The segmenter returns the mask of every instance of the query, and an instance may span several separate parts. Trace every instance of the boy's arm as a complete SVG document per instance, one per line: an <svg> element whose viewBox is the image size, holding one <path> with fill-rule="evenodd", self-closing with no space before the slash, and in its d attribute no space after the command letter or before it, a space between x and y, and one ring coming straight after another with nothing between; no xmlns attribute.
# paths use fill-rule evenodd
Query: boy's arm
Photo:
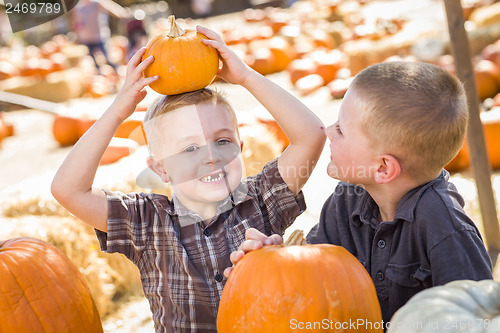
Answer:
<svg viewBox="0 0 500 333"><path fill-rule="evenodd" d="M198 31L210 38L203 43L217 48L224 66L219 71L219 76L229 83L240 84L250 92L271 114L285 133L290 141L290 145L278 159L278 168L283 179L294 194L299 192L309 177L323 149L326 138L324 131L324 126L320 119L295 97L282 88L249 67L231 50L227 46L218 34L204 27L197 27Z"/></svg>
<svg viewBox="0 0 500 333"><path fill-rule="evenodd" d="M130 60L127 67L127 73L123 85L112 104L93 126L89 129L75 145L62 164L54 177L51 187L51 191L56 200L75 216L97 229L106 232L107 228L107 201L102 190L91 187L101 158L110 141L119 125L134 112L136 106L146 95L144 87L157 79L158 77L142 78L142 72L153 60L152 56L141 63L141 59L146 49L142 48Z"/></svg>

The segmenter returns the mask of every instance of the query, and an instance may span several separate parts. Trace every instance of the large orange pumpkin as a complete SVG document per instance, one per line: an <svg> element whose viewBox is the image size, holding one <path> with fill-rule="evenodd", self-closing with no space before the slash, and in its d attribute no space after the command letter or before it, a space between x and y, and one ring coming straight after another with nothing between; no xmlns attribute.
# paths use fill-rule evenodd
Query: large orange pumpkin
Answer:
<svg viewBox="0 0 500 333"><path fill-rule="evenodd" d="M86 333L103 332L101 321L95 304L83 276L65 255L53 245L37 239L24 237L0 242L0 291L2 298L0 305L0 332L32 333L37 332L57 332Z"/></svg>
<svg viewBox="0 0 500 333"><path fill-rule="evenodd" d="M197 90L206 87L213 81L217 74L219 63L218 53L215 48L204 45L202 41L208 37L193 30L184 30L177 24L173 15L168 18L171 25L170 32L160 34L152 38L146 46L147 50L143 57L144 60L152 54L155 58L154 62L144 71L146 77L159 75L159 79L149 85L152 89L161 94L168 95L172 95Z"/></svg>
<svg viewBox="0 0 500 333"><path fill-rule="evenodd" d="M224 288L220 302L217 323L218 333L265 333L327 330L342 332L383 332L381 313L374 285L369 275L360 262L344 248L328 244L313 245L267 246L259 250L249 252L235 267ZM350 322L359 323L350 326Z"/></svg>

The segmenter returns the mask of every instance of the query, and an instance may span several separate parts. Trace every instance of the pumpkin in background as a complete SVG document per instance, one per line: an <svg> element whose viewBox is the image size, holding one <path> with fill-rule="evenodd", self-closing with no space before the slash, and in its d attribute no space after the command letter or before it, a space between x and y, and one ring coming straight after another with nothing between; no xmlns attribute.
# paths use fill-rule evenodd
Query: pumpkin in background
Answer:
<svg viewBox="0 0 500 333"><path fill-rule="evenodd" d="M500 107L495 107L489 111L481 113L481 120L483 125L484 133L488 155L490 163L493 169L500 169Z"/></svg>
<svg viewBox="0 0 500 333"><path fill-rule="evenodd" d="M63 253L54 246L46 242L33 238L23 237L0 242L0 290L3 298L0 304L0 332L32 333L37 332L59 332L86 333L103 332L101 321L96 307L84 278L79 271Z"/></svg>
<svg viewBox="0 0 500 333"><path fill-rule="evenodd" d="M149 85L152 89L161 94L168 95L172 95L197 90L206 87L213 81L217 74L219 65L219 61L218 54L215 48L203 44L202 40L207 39L207 37L193 30L184 30L177 24L172 14L168 19L171 26L169 33L160 34L152 38L146 46L147 50L143 57L143 61L152 54L155 58L154 62L145 69L144 74L147 77L159 75L159 79Z"/></svg>
<svg viewBox="0 0 500 333"><path fill-rule="evenodd" d="M308 75L316 73L317 68L317 64L310 58L304 58L296 59L291 62L287 68L287 70L290 76L290 81L294 86L298 80Z"/></svg>
<svg viewBox="0 0 500 333"><path fill-rule="evenodd" d="M146 139L142 128L145 111L136 111L121 123L114 134L114 137L121 138L126 138L131 139L142 145L142 144L146 144ZM89 128L97 121L97 115L84 115L78 119L78 137L82 137Z"/></svg>
<svg viewBox="0 0 500 333"><path fill-rule="evenodd" d="M294 324L319 322L328 326L329 331L341 331L334 326L344 325L344 332L360 332L356 328L345 327L345 323L362 321L373 324L371 328L363 326L362 332L383 332L381 312L373 282L364 267L355 257L342 247L329 244L312 245L267 246L259 250L249 252L234 268L224 288L220 302L217 321L217 328L219 333L292 332L298 331Z"/></svg>
<svg viewBox="0 0 500 333"><path fill-rule="evenodd" d="M53 123L52 130L53 135L55 139L59 144L63 146L72 145L76 143L80 138L79 131L79 120L78 118L60 115L56 115Z"/></svg>
<svg viewBox="0 0 500 333"><path fill-rule="evenodd" d="M489 111L481 112L480 116L483 127L485 142L491 167L494 169L500 169L500 107L494 107ZM444 168L452 172L460 171L468 167L470 159L468 149L467 140L465 140L464 144L459 152L451 162Z"/></svg>
<svg viewBox="0 0 500 333"><path fill-rule="evenodd" d="M0 145L4 138L9 137L14 135L14 125L4 120L4 111L0 112Z"/></svg>
<svg viewBox="0 0 500 333"><path fill-rule="evenodd" d="M99 164L101 165L113 163L124 157L128 156L135 152L139 146L137 142L131 139L125 138L113 137L108 145L108 146L104 152Z"/></svg>
<svg viewBox="0 0 500 333"><path fill-rule="evenodd" d="M284 38L276 36L268 40L268 45L269 49L274 56L275 62L274 71L279 72L285 70L292 60L296 59L297 55L294 49L290 43Z"/></svg>
<svg viewBox="0 0 500 333"><path fill-rule="evenodd" d="M469 155L468 150L467 143L468 142L464 141L464 144L457 154L444 168L445 169L450 173L463 171L464 170L468 167L469 167Z"/></svg>
<svg viewBox="0 0 500 333"><path fill-rule="evenodd" d="M282 151L283 151L287 148L290 143L290 142L287 136L281 128L274 118L269 118L257 117L256 119L258 123L265 125L266 129L274 135L275 135L278 141L281 145L282 147Z"/></svg>
<svg viewBox="0 0 500 333"><path fill-rule="evenodd" d="M389 324L388 333L459 332L498 332L500 328L500 283L493 280L474 281L468 280L461 280L448 283L446 285L433 287L419 292L394 314Z"/></svg>
<svg viewBox="0 0 500 333"><path fill-rule="evenodd" d="M474 64L474 74L477 87L478 95L481 100L494 97L500 90L500 70L496 64L488 60L483 59Z"/></svg>

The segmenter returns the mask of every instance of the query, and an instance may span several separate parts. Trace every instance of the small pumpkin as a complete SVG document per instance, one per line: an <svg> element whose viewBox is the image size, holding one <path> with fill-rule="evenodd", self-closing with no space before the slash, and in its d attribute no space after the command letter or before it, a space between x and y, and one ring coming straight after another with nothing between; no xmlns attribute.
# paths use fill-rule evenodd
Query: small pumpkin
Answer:
<svg viewBox="0 0 500 333"><path fill-rule="evenodd" d="M194 30L183 30L176 22L175 18L172 14L168 19L170 24L170 29L169 33L162 33L152 38L147 45L143 60L152 55L156 58L145 70L143 74L147 77L159 75L159 79L149 85L152 89L161 94L168 95L178 94L193 91L206 87L213 81L217 74L219 65L219 60L217 50L202 43L203 40L208 38Z"/></svg>
<svg viewBox="0 0 500 333"><path fill-rule="evenodd" d="M67 116L61 115L56 115L53 123L52 130L53 135L56 141L62 146L66 146L75 144L80 138L79 131L79 119L74 117Z"/></svg>
<svg viewBox="0 0 500 333"><path fill-rule="evenodd" d="M131 139L123 138L113 137L110 142L103 155L100 161L100 165L113 163L124 157L128 156L135 152L139 146L137 142Z"/></svg>
<svg viewBox="0 0 500 333"><path fill-rule="evenodd" d="M485 142L491 167L494 169L500 169L500 107L494 107L489 111L480 113L484 134ZM465 140L464 144L459 152L455 157L445 168L446 169L451 172L460 171L468 167L470 160L470 156L469 156L467 140Z"/></svg>
<svg viewBox="0 0 500 333"><path fill-rule="evenodd" d="M483 100L494 97L500 90L500 70L496 64L488 60L483 59L474 64L474 75L476 82L478 94L480 99Z"/></svg>
<svg viewBox="0 0 500 333"><path fill-rule="evenodd" d="M500 328L500 283L493 280L474 281L470 280L458 280L439 286L434 287L421 291L414 296L402 307L395 313L388 325L388 333L458 332L498 332Z"/></svg>
<svg viewBox="0 0 500 333"><path fill-rule="evenodd" d="M308 75L316 73L317 68L317 64L310 58L305 58L295 59L288 65L287 70L290 76L290 81L294 86L298 80Z"/></svg>
<svg viewBox="0 0 500 333"><path fill-rule="evenodd" d="M259 250L249 252L234 268L224 288L220 301L217 322L217 328L219 333L294 332L299 328L305 329L308 324L318 322L328 325L331 331L358 332L357 328L346 327L345 323L360 322L372 323L371 327L363 327L363 332L383 332L381 313L374 285L368 273L359 261L344 248L329 244L307 245L294 245L304 243L300 232L292 234L289 246L267 246Z"/></svg>
<svg viewBox="0 0 500 333"><path fill-rule="evenodd" d="M0 290L2 297L0 304L0 332L30 333L35 332L57 332L90 333L103 332L102 326L99 314L83 275L79 271L63 253L54 246L44 241L33 238L23 237L0 242Z"/></svg>
<svg viewBox="0 0 500 333"><path fill-rule="evenodd" d="M321 87L325 85L325 82L322 76L318 74L311 74L306 76L299 79L295 84L296 89L299 91L302 96L308 95L309 94L317 90Z"/></svg>

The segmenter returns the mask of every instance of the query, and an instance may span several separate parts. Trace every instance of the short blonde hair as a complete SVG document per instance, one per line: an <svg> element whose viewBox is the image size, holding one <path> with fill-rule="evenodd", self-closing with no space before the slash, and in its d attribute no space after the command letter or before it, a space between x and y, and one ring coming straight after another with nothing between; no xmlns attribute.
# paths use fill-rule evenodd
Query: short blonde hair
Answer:
<svg viewBox="0 0 500 333"><path fill-rule="evenodd" d="M427 178L437 173L456 155L463 144L468 122L468 107L464 88L457 78L442 68L424 62L386 62L367 67L356 76L351 85L366 106L366 111L363 116L362 126L376 147L380 147L387 153L394 155L402 164L403 170L415 179Z"/></svg>
<svg viewBox="0 0 500 333"><path fill-rule="evenodd" d="M226 108L233 118L236 131L239 138L238 124L236 115L233 109L225 97L222 92L206 88L177 95L161 95L153 102L146 112L143 123L144 123L144 130L149 143L150 142L152 135L156 119L162 115L185 106L202 104L206 103L210 103L222 105Z"/></svg>

